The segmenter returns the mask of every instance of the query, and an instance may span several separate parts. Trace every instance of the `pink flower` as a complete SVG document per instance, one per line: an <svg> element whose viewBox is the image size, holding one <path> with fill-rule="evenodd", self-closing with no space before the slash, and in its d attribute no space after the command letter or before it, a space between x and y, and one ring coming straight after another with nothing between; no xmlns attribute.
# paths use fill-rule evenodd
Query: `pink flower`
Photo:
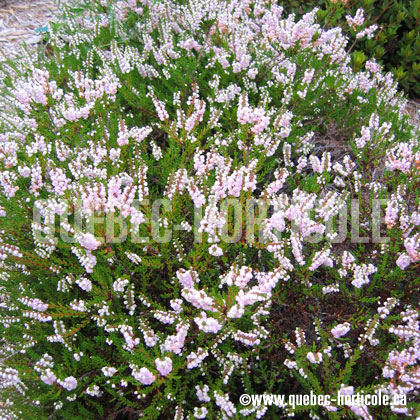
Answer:
<svg viewBox="0 0 420 420"><path fill-rule="evenodd" d="M413 261L411 257L405 253L401 255L400 256L397 260L396 263L401 270L405 270L411 263Z"/></svg>
<svg viewBox="0 0 420 420"><path fill-rule="evenodd" d="M41 375L40 378L45 384L49 385L53 385L56 381L56 376L50 369L46 369Z"/></svg>
<svg viewBox="0 0 420 420"><path fill-rule="evenodd" d="M364 17L364 13L363 9L358 9L354 18L352 16L348 15L346 17L347 23L354 29L352 30L356 30L356 28L360 26L364 23L365 19Z"/></svg>
<svg viewBox="0 0 420 420"><path fill-rule="evenodd" d="M66 378L65 377L64 381L60 381L60 385L64 388L69 391L76 389L77 385L77 380L72 376L70 376Z"/></svg>
<svg viewBox="0 0 420 420"><path fill-rule="evenodd" d="M210 246L209 250L209 254L214 256L218 257L223 255L223 250L215 244L211 246Z"/></svg>
<svg viewBox="0 0 420 420"><path fill-rule="evenodd" d="M149 385L153 383L155 381L156 377L150 370L145 367L143 367L138 371L133 371L132 376L133 374L133 377L144 385Z"/></svg>
<svg viewBox="0 0 420 420"><path fill-rule="evenodd" d="M123 146L128 144L129 142L129 135L127 132L123 131L118 134L118 137L117 142L119 146Z"/></svg>
<svg viewBox="0 0 420 420"><path fill-rule="evenodd" d="M92 251L97 249L101 244L91 233L85 233L87 234L83 234L79 241L80 245L87 249L88 250Z"/></svg>
<svg viewBox="0 0 420 420"><path fill-rule="evenodd" d="M347 334L350 330L350 324L348 323L342 323L344 324L339 324L332 329L331 332L334 337L337 338L341 337Z"/></svg>
<svg viewBox="0 0 420 420"><path fill-rule="evenodd" d="M343 384L342 383L339 392L340 394L344 396L345 395L353 395L354 391L354 387L352 386L346 386Z"/></svg>
<svg viewBox="0 0 420 420"><path fill-rule="evenodd" d="M155 362L157 369L162 376L167 376L172 370L172 360L168 357L163 358L165 359L156 359Z"/></svg>
<svg viewBox="0 0 420 420"><path fill-rule="evenodd" d="M176 274L181 284L186 288L192 288L194 284L194 280L191 272L190 271L186 271L183 269L179 269Z"/></svg>
<svg viewBox="0 0 420 420"><path fill-rule="evenodd" d="M172 308L176 313L180 313L182 310L182 300L180 299L175 299L170 301L170 304Z"/></svg>
<svg viewBox="0 0 420 420"><path fill-rule="evenodd" d="M322 362L323 361L323 357L322 353L317 352L317 353L310 352L307 354L307 358L311 363L316 364L318 364Z"/></svg>
<svg viewBox="0 0 420 420"><path fill-rule="evenodd" d="M175 328L177 329L177 333L176 335L172 335L167 337L164 344L164 348L166 351L170 351L175 353L176 354L180 354L184 345L185 339L187 335L189 327L189 324L180 324Z"/></svg>
<svg viewBox="0 0 420 420"><path fill-rule="evenodd" d="M201 312L201 313L200 317L195 317L194 320L197 325L198 325L199 329L207 333L217 333L222 327L222 326L216 319L211 317L207 317L207 315L205 312Z"/></svg>
<svg viewBox="0 0 420 420"><path fill-rule="evenodd" d="M104 376L108 377L112 377L117 371L117 369L113 367L108 367L106 366L101 369L101 370L104 375Z"/></svg>

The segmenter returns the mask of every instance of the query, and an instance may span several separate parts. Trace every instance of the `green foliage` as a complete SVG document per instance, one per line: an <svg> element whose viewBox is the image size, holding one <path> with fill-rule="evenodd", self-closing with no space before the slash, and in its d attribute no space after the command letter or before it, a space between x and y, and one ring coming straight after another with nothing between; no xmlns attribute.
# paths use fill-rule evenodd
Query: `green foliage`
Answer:
<svg viewBox="0 0 420 420"><path fill-rule="evenodd" d="M299 15L309 12L315 7L319 7L318 17L321 25L325 27L341 27L344 32L351 37L350 45L359 51L353 53L353 60L356 70L364 60L360 61L362 52L368 58L373 58L383 65L386 70L393 72L400 85L410 96L420 97L420 0L323 0L319 1L307 0L285 0L277 2L284 7L286 14L293 12ZM366 21L363 27L375 24L379 25L379 29L375 33L372 39L356 39L356 33L349 25L346 20L347 15L354 16L358 8L364 9Z"/></svg>

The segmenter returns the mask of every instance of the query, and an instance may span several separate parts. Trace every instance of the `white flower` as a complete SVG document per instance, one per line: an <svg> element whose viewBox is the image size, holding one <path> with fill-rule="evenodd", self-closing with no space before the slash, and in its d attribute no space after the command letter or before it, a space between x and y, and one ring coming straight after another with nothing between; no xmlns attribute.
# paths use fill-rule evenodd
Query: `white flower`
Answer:
<svg viewBox="0 0 420 420"><path fill-rule="evenodd" d="M49 385L53 385L57 379L55 374L49 369L47 369L41 374L40 378L45 384Z"/></svg>
<svg viewBox="0 0 420 420"><path fill-rule="evenodd" d="M117 369L113 367L103 367L101 370L105 376L110 377L112 377L117 371Z"/></svg>
<svg viewBox="0 0 420 420"><path fill-rule="evenodd" d="M311 363L316 364L318 364L322 362L323 358L322 353L316 353L310 352L307 354L307 358Z"/></svg>
<svg viewBox="0 0 420 420"><path fill-rule="evenodd" d="M207 415L208 411L206 407L202 406L204 407L195 407L194 410L194 417L198 419L205 419Z"/></svg>
<svg viewBox="0 0 420 420"><path fill-rule="evenodd" d="M65 377L64 381L59 381L60 385L64 388L69 391L76 389L77 385L77 380L72 376L70 376L66 378Z"/></svg>
<svg viewBox="0 0 420 420"><path fill-rule="evenodd" d="M223 250L215 244L210 247L209 246L209 251L210 255L212 255L218 257L223 255Z"/></svg>
<svg viewBox="0 0 420 420"><path fill-rule="evenodd" d="M346 322L347 323L339 324L332 329L331 332L334 337L337 338L341 337L347 334L350 330L350 324Z"/></svg>
<svg viewBox="0 0 420 420"><path fill-rule="evenodd" d="M354 387L352 386L346 386L343 384L342 383L339 392L342 395L353 395L354 391Z"/></svg>
<svg viewBox="0 0 420 420"><path fill-rule="evenodd" d="M168 357L163 358L165 359L156 359L155 362L157 369L162 376L167 376L172 370L172 360Z"/></svg>

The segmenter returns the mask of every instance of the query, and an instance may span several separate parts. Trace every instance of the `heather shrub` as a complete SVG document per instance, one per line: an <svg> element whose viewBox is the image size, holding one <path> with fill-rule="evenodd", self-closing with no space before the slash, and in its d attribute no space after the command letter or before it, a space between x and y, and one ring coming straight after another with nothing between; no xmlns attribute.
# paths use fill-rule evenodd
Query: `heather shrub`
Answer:
<svg viewBox="0 0 420 420"><path fill-rule="evenodd" d="M323 29L315 21L316 9L296 21L273 2L223 1L130 2L99 1L65 13L63 20L53 25L42 52L2 65L0 157L1 217L0 273L1 321L0 413L2 419L111 419L278 418L292 415L326 419L415 417L420 415L418 398L420 369L419 292L420 205L419 198L420 156L418 130L411 126L403 112L405 104L390 73L384 74L374 60L355 72L346 49L348 40L339 28ZM351 402L304 405L264 401L247 406L241 394L308 394L336 396L364 393L389 395L392 404L368 406Z"/></svg>
<svg viewBox="0 0 420 420"><path fill-rule="evenodd" d="M412 96L420 96L420 33L419 29L420 1L416 0L403 1L399 0L394 1L384 0L359 0L355 1L341 0L310 1L300 0L278 1L289 13L294 12L300 15L310 11L316 6L321 8L318 14L318 19L321 25L328 27L340 26L351 39L350 47L354 42L355 54L353 58L355 67L360 67L368 58L374 58L384 65L386 70L392 71L402 88ZM362 28L358 28L354 25L363 26L363 29L371 28L370 36L363 38L358 38ZM347 19L355 16L356 19Z"/></svg>

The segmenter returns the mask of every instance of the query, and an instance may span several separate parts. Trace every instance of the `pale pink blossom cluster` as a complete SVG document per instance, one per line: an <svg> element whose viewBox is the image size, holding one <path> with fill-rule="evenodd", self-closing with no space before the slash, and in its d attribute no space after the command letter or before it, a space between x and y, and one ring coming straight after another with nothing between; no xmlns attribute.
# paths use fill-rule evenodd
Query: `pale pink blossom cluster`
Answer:
<svg viewBox="0 0 420 420"><path fill-rule="evenodd" d="M81 289L85 291L90 292L92 289L92 282L88 279L84 277L82 277L78 279L77 278L76 283Z"/></svg>
<svg viewBox="0 0 420 420"><path fill-rule="evenodd" d="M405 250L406 252L402 253L397 260L396 263L402 270L405 270L410 264L418 262L420 258L420 235L415 236L406 238L404 242Z"/></svg>
<svg viewBox="0 0 420 420"><path fill-rule="evenodd" d="M57 382L58 383L65 389L68 391L71 391L77 388L78 383L76 379L72 376L70 376L62 380L58 379Z"/></svg>
<svg viewBox="0 0 420 420"><path fill-rule="evenodd" d="M313 364L319 364L323 361L323 357L322 353L318 352L309 352L307 355L307 359Z"/></svg>
<svg viewBox="0 0 420 420"><path fill-rule="evenodd" d="M169 375L172 370L172 360L168 357L163 358L165 359L156 359L155 361L156 367L158 371L162 376L166 376Z"/></svg>
<svg viewBox="0 0 420 420"><path fill-rule="evenodd" d="M331 331L332 335L336 338L339 338L345 335L350 331L351 327L349 323L347 322L345 323L336 325Z"/></svg>
<svg viewBox="0 0 420 420"><path fill-rule="evenodd" d="M198 347L196 351L192 352L188 355L187 356L187 369L193 369L199 366L200 366L204 359L208 356L209 352L200 347Z"/></svg>
<svg viewBox="0 0 420 420"><path fill-rule="evenodd" d="M252 125L251 131L255 134L259 134L263 132L268 126L270 122L270 118L266 115L264 110L261 108L257 108L253 109L248 106L248 99L244 96L240 102L237 114L237 119L239 123L244 124L248 124Z"/></svg>
<svg viewBox="0 0 420 420"><path fill-rule="evenodd" d="M41 381L48 385L53 385L57 380L57 378L55 374L49 368L44 371L43 371L40 377Z"/></svg>
<svg viewBox="0 0 420 420"><path fill-rule="evenodd" d="M420 329L419 312L410 306L400 313L404 322L399 325L393 325L389 330L391 333L396 335L400 340L406 344L401 350L392 350L389 354L385 365L382 372L383 377L389 380L383 390L391 395L399 394L400 395L408 395L413 392L418 393L420 386L418 378L420 373ZM391 410L397 413L404 414L411 417L415 411L407 406L392 406Z"/></svg>
<svg viewBox="0 0 420 420"><path fill-rule="evenodd" d="M47 303L43 303L40 299L36 298L23 298L19 300L26 305L37 311L44 312L48 309L49 305Z"/></svg>
<svg viewBox="0 0 420 420"><path fill-rule="evenodd" d="M176 327L176 334L167 336L164 343L164 349L167 351L172 352L176 354L181 354L190 325L187 323L179 323Z"/></svg>
<svg viewBox="0 0 420 420"><path fill-rule="evenodd" d="M119 370L115 369L117 368L111 367L106 366L101 369L101 370L106 377L111 377L115 375L115 373Z"/></svg>
<svg viewBox="0 0 420 420"><path fill-rule="evenodd" d="M420 159L420 152L414 153L412 145L408 143L400 143L392 149L387 152L387 156L386 167L391 171L399 170L404 173L408 173L412 170L415 163L417 161Z"/></svg>
<svg viewBox="0 0 420 420"><path fill-rule="evenodd" d="M199 328L201 330L206 333L214 333L214 334L220 331L222 327L222 324L216 319L212 317L207 317L207 315L205 312L201 312L200 316L193 319Z"/></svg>
<svg viewBox="0 0 420 420"><path fill-rule="evenodd" d="M131 350L140 343L140 339L139 338L135 338L133 329L131 326L125 325L120 325L119 327L120 331L124 338L128 349Z"/></svg>
<svg viewBox="0 0 420 420"><path fill-rule="evenodd" d="M363 9L359 8L357 11L355 16L353 17L349 15L346 16L346 19L349 25L355 30L365 22L364 11Z"/></svg>
<svg viewBox="0 0 420 420"><path fill-rule="evenodd" d="M132 376L143 385L151 385L156 379L156 375L153 374L148 368L144 367L143 367L138 370L133 368L132 372Z"/></svg>
<svg viewBox="0 0 420 420"><path fill-rule="evenodd" d="M84 233L80 238L79 242L81 246L82 246L89 251L93 251L97 249L101 244L101 242L97 240L93 234L91 233Z"/></svg>

